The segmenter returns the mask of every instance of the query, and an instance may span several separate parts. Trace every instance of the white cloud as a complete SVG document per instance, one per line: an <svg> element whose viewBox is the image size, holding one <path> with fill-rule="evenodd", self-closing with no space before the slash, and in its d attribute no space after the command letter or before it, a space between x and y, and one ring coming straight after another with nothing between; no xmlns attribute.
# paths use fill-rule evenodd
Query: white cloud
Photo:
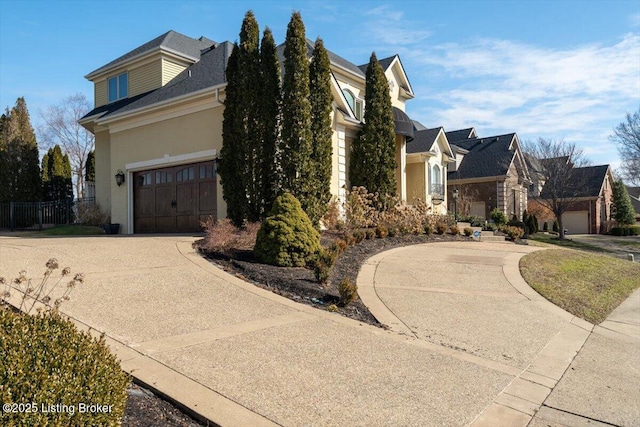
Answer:
<svg viewBox="0 0 640 427"><path fill-rule="evenodd" d="M363 32L370 38L374 45L388 47L397 47L401 46L405 47L419 42L429 37L431 32L420 27L405 17L403 12L386 5L382 5L363 13L372 19L363 22L364 26Z"/></svg>
<svg viewBox="0 0 640 427"><path fill-rule="evenodd" d="M631 15L629 19L632 27L640 27L640 13L636 13L636 14Z"/></svg>

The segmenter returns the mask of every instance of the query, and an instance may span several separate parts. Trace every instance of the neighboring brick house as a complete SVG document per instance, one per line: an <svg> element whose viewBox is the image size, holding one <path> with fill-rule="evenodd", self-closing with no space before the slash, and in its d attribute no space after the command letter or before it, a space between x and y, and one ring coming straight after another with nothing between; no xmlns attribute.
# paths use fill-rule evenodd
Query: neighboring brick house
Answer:
<svg viewBox="0 0 640 427"><path fill-rule="evenodd" d="M570 206L562 216L564 228L571 234L602 234L608 232L609 223L613 201L613 188L614 178L609 165L574 168L572 175L571 182L567 184L568 188L567 194L571 194ZM536 198L532 198L529 203L529 211L536 212L541 229L545 221L552 225L555 218L548 209L546 215L539 214L546 209L540 209L540 201ZM540 197L544 198L545 194L544 187L541 192Z"/></svg>
<svg viewBox="0 0 640 427"><path fill-rule="evenodd" d="M455 161L450 165L447 175L449 210L453 211L454 207L452 193L455 188L459 191L458 212L488 219L490 211L497 207L510 218L515 214L519 219L527 207L528 197L528 188L531 181L526 163L522 152L517 134L511 133L503 135L479 138L473 128L469 128L445 133L455 155Z"/></svg>
<svg viewBox="0 0 640 427"><path fill-rule="evenodd" d="M169 31L89 73L86 78L94 83L94 109L78 122L95 135L95 190L97 203L110 213L112 222L121 224L120 231L125 234L152 232L188 232L201 230L200 222L210 216L221 218L226 217L226 204L222 196L222 188L216 173L216 164L222 144L222 128L226 81L225 70L234 45L228 41L218 43L203 37L194 39L173 31ZM332 126L332 141L333 145L331 191L337 198L344 199L345 189L349 187L349 159L352 143L361 130L364 111L365 74L368 64L358 66L329 51L331 88L333 97ZM379 60L388 81L396 128L396 173L398 195L406 201L406 144L413 139L413 124L405 112L405 102L413 98L414 94L398 55ZM313 48L313 42L308 40L309 56Z"/></svg>

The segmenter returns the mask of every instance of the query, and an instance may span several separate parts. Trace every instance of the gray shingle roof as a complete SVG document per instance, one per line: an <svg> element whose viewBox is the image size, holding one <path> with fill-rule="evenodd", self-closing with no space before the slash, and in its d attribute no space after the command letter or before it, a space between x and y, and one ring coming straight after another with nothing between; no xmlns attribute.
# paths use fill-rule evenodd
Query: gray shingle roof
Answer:
<svg viewBox="0 0 640 427"><path fill-rule="evenodd" d="M564 194L568 195L570 194L572 198L577 197L598 197L607 174L610 165L599 165L597 166L593 166L574 168L571 177L571 182L567 184L567 188ZM544 187L541 192L541 197L545 197L548 192Z"/></svg>
<svg viewBox="0 0 640 427"><path fill-rule="evenodd" d="M364 79L366 75L361 71L359 67L347 60L331 51L327 49L328 56L331 64L348 70ZM280 63L281 74L282 72L284 75L284 56L285 42L277 46L277 53ZM307 44L307 54L310 59L312 55L315 42L307 38L306 40Z"/></svg>
<svg viewBox="0 0 640 427"><path fill-rule="evenodd" d="M379 59L378 61L382 68L382 69L386 71L393 61L398 55L397 54L390 57ZM365 76L369 65L369 63L364 64L358 66L358 67L362 72Z"/></svg>
<svg viewBox="0 0 640 427"><path fill-rule="evenodd" d="M89 117L104 111L102 118L144 107L211 87L223 84L226 80L225 70L227 62L233 48L233 44L227 41L219 44L202 54L200 61L192 65L182 72L164 86L150 92L94 109L84 117Z"/></svg>
<svg viewBox="0 0 640 427"><path fill-rule="evenodd" d="M446 132L447 139L450 143L454 143L458 141L463 140L470 139L475 132L474 128L467 128L465 129L457 130Z"/></svg>
<svg viewBox="0 0 640 427"><path fill-rule="evenodd" d="M439 133L443 128L441 127L436 128L414 131L414 139L411 144L407 144L406 149L407 154L428 152L431 148L436 140Z"/></svg>
<svg viewBox="0 0 640 427"><path fill-rule="evenodd" d="M511 143L516 136L515 132L508 134L483 138L476 138L456 141L455 145L470 152L464 156L460 165L457 171L448 172L448 180L501 176L506 175L515 154L515 150L509 149Z"/></svg>
<svg viewBox="0 0 640 427"><path fill-rule="evenodd" d="M634 187L626 186L628 193L629 194L631 198L632 204L636 213L636 215L640 215L640 187Z"/></svg>
<svg viewBox="0 0 640 427"><path fill-rule="evenodd" d="M109 69L134 57L153 50L160 47L178 52L184 55L199 60L201 51L210 47L217 43L204 37L196 39L191 38L177 32L171 30L142 45L88 74L89 75Z"/></svg>

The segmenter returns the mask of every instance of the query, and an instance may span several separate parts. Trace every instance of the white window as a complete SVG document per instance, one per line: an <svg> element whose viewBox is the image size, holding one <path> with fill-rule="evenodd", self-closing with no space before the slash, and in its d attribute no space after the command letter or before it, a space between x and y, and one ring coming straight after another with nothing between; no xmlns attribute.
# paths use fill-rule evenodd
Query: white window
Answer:
<svg viewBox="0 0 640 427"><path fill-rule="evenodd" d="M342 91L346 100L352 111L358 120L362 120L363 116L364 108L364 103L362 99L356 98L352 92L346 89Z"/></svg>
<svg viewBox="0 0 640 427"><path fill-rule="evenodd" d="M108 79L108 88L109 102L113 102L128 97L128 74L126 72Z"/></svg>

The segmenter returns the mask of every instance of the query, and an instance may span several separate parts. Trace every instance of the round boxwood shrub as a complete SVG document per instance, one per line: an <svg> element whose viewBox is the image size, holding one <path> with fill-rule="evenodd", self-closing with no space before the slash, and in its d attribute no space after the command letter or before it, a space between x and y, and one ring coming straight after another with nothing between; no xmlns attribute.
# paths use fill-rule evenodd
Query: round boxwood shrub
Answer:
<svg viewBox="0 0 640 427"><path fill-rule="evenodd" d="M3 411L0 415L0 424L4 426L32 425L71 426L92 425L119 426L125 409L129 379L107 347L103 338L97 339L86 332L81 332L70 322L55 312L33 315L20 314L0 306L0 400L5 404L23 404L20 411ZM25 413L30 407L32 412Z"/></svg>
<svg viewBox="0 0 640 427"><path fill-rule="evenodd" d="M257 235L254 251L257 258L265 263L280 266L304 266L312 262L321 248L319 234L302 208L299 201L289 192L277 197L268 216L262 223Z"/></svg>

